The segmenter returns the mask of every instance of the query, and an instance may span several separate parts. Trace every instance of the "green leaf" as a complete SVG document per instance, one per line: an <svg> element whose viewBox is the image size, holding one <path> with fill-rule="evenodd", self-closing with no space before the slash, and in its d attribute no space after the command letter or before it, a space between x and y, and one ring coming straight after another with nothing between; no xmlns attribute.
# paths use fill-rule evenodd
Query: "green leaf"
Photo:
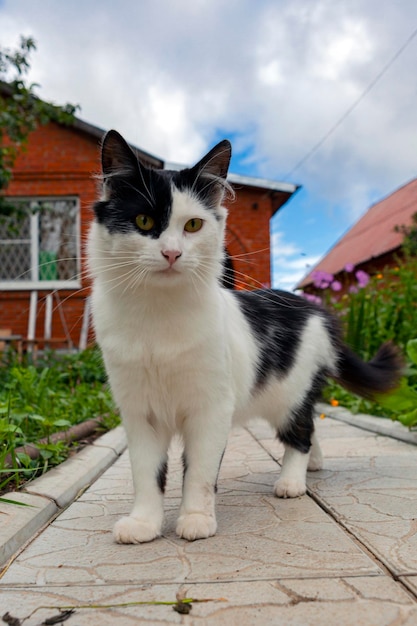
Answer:
<svg viewBox="0 0 417 626"><path fill-rule="evenodd" d="M51 423L55 427L69 427L71 426L71 422L69 420L63 419L59 419Z"/></svg>
<svg viewBox="0 0 417 626"><path fill-rule="evenodd" d="M401 413L405 411L413 410L417 405L417 391L416 391L408 386L405 380L403 380L399 388L392 392L387 394L378 394L375 398L378 403L385 408L390 409L396 412Z"/></svg>
<svg viewBox="0 0 417 626"><path fill-rule="evenodd" d="M412 411L408 413L402 415L398 417L398 421L399 421L404 425L410 428L417 425L417 408Z"/></svg>
<svg viewBox="0 0 417 626"><path fill-rule="evenodd" d="M14 424L10 423L3 419L1 420L0 421L0 432L5 433L23 434L23 433L20 427Z"/></svg>
<svg viewBox="0 0 417 626"><path fill-rule="evenodd" d="M17 501L1 497L0 498L0 502L26 507L35 508L39 508L35 506L30 504Z"/></svg>
<svg viewBox="0 0 417 626"><path fill-rule="evenodd" d="M412 339L407 342L406 348L408 356L413 363L417 365L417 337L416 339Z"/></svg>
<svg viewBox="0 0 417 626"><path fill-rule="evenodd" d="M40 449L40 454L43 460L49 460L53 455L53 451L45 448L41 448L43 449Z"/></svg>

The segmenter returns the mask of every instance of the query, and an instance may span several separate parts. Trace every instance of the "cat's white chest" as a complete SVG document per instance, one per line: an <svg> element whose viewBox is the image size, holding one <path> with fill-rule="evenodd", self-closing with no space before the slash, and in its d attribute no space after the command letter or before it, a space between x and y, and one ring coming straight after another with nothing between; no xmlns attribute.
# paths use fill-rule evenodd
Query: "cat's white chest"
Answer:
<svg viewBox="0 0 417 626"><path fill-rule="evenodd" d="M158 312L157 306L151 315L149 308L115 299L110 300L96 289L93 299L94 318L97 338L102 350L114 395L118 404L127 412L142 411L147 415L156 415L164 422L178 428L184 415L194 413L199 405L212 403L214 398L230 394L231 384L230 352L224 337L218 315L211 309L207 315L207 307L201 313L195 308L185 315L183 310L175 309L173 300Z"/></svg>
<svg viewBox="0 0 417 626"><path fill-rule="evenodd" d="M93 292L93 305L96 335L107 360L125 363L131 363L149 368L155 368L174 365L194 352L203 348L204 344L210 342L209 329L212 325L205 310L184 310L184 306L179 306L174 300L158 303L152 307L133 298L126 298L109 297L98 288Z"/></svg>
<svg viewBox="0 0 417 626"><path fill-rule="evenodd" d="M175 331L170 324L168 320L163 320L139 315L136 319L125 320L116 331L112 337L108 337L110 344L114 346L114 338L116 338L121 352L123 352L123 360L131 360L149 367L156 366L178 356L181 351L178 339L175 339ZM104 348L108 347L108 342L104 340Z"/></svg>

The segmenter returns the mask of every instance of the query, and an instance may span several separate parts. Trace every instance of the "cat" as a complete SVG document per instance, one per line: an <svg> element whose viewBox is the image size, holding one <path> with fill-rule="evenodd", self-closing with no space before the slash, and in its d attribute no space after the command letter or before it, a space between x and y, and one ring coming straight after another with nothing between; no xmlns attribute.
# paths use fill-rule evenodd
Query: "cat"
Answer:
<svg viewBox="0 0 417 626"><path fill-rule="evenodd" d="M273 490L281 498L302 496L306 491L306 471L322 468L322 455L313 428L314 405L328 376L365 397L394 388L402 370L396 347L385 343L369 363L364 362L342 343L338 323L327 311L294 294L281 291L234 291L224 287L224 237L227 212L222 203L229 186L226 180L231 154L231 144L224 139L193 167L179 171L153 170L142 165L121 135L113 130L104 135L101 154L103 183L101 199L96 202L88 242L89 269L92 279L92 310L96 338L101 348L113 396L120 409L128 441L135 495L132 512L115 523L114 538L119 543L146 543L161 535L163 520L163 496L167 472L167 452L173 434L180 433L184 444L183 494L176 529L178 536L191 541L216 534L215 495L217 478L231 425L243 425L253 417L263 417L271 424L285 447L282 469Z"/></svg>

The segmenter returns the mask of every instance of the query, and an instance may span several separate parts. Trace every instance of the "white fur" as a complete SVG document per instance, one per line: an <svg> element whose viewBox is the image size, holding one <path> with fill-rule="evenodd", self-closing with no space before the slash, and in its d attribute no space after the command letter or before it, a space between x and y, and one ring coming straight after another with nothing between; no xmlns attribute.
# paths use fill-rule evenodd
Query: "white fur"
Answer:
<svg viewBox="0 0 417 626"><path fill-rule="evenodd" d="M335 359L321 319L314 316L305 328L294 366L284 380L269 383L262 393L250 396L255 379L258 352L255 340L232 292L222 289L218 282L222 256L226 212L221 208L221 220L205 208L192 195L174 190L173 213L168 227L157 240L135 233L110 235L104 226L94 223L91 228L88 247L89 264L93 281L92 305L96 336L102 350L111 387L127 432L135 491L134 505L130 516L117 521L114 532L116 540L125 543L138 543L152 540L161 533L163 518L163 499L155 479L174 433L179 432L183 437L187 461L183 497L177 528L177 535L192 540L215 534L214 487L222 455L232 423L242 424L252 417L263 416L276 427L285 423L291 409L299 403L312 378L322 364ZM308 456L291 450L286 456L280 479L275 487L276 494L283 497L300 495L305 492L305 478ZM181 256L169 272L167 261L160 252L165 249L181 250ZM184 225L191 217L204 219L203 229L195 233L184 232Z"/></svg>

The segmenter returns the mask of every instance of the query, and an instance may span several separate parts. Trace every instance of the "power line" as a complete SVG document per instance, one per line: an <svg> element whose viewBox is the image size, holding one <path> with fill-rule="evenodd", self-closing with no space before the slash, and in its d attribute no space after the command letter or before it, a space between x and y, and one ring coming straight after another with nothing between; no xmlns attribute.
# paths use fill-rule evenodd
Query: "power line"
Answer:
<svg viewBox="0 0 417 626"><path fill-rule="evenodd" d="M306 162L312 155L316 153L319 149L361 102L369 93L391 66L404 51L415 37L417 34L417 27L382 69L368 85L360 95L345 112L330 128L323 136L296 164L284 177L284 179L288 178Z"/></svg>

